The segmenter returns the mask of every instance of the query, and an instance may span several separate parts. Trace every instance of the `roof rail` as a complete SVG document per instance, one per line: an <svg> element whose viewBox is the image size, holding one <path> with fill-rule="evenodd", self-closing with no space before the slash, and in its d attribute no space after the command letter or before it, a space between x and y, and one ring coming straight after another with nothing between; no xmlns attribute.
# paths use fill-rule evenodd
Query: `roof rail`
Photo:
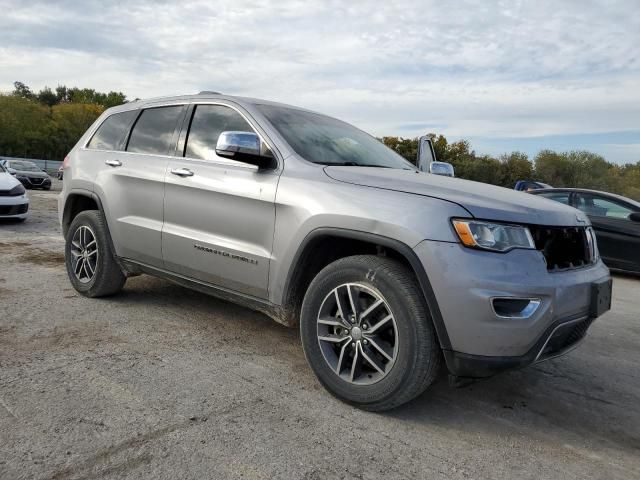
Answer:
<svg viewBox="0 0 640 480"><path fill-rule="evenodd" d="M205 90L198 92L198 95L221 95L221 93L220 92Z"/></svg>

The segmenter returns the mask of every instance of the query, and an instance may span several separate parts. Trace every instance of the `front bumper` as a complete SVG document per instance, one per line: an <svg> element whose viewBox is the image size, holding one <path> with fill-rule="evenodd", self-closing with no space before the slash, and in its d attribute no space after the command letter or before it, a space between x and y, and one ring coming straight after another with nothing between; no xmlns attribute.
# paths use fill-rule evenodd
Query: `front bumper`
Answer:
<svg viewBox="0 0 640 480"><path fill-rule="evenodd" d="M0 196L0 218L14 218L23 219L27 217L28 213L29 201L26 194L19 196Z"/></svg>
<svg viewBox="0 0 640 480"><path fill-rule="evenodd" d="M518 367L565 353L580 341L596 315L591 303L594 283L610 281L609 272L601 260L590 266L557 272L548 272L541 252L530 250L513 250L505 254L468 249L457 243L423 241L414 248L426 271L438 303L450 344L442 347L451 374L468 377L484 377L505 369ZM507 318L497 315L492 303L494 298L534 298L540 300L540 305L529 318ZM579 327L564 343L560 337L574 327Z"/></svg>

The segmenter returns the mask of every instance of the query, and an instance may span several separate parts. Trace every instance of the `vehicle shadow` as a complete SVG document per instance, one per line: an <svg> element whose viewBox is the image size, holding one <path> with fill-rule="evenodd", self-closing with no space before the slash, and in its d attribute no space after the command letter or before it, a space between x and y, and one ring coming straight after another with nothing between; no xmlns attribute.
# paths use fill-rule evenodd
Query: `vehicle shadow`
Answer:
<svg viewBox="0 0 640 480"><path fill-rule="evenodd" d="M411 403L386 414L398 421L430 428L437 426L449 429L457 429L464 436L486 436L488 432L495 432L502 436L554 437L559 441L568 444L587 444L601 450L624 451L635 456L640 455L640 409L636 400L640 392L638 376L621 373L614 362L606 362L598 368L590 368L595 362L585 362L590 346L582 345L584 351L518 370L509 372L459 388L450 387L445 375L427 391Z"/></svg>
<svg viewBox="0 0 640 480"><path fill-rule="evenodd" d="M416 432L438 428L470 438L523 437L553 438L559 445L579 444L603 451L618 451L625 455L640 455L640 409L636 400L640 397L640 379L637 368L638 353L627 354L616 350L625 347L620 342L613 344L605 327L596 323L591 334L578 349L565 356L458 388L450 387L445 374L417 399L392 411L379 414L408 430ZM320 395L329 395L317 387L317 383L306 363L300 344L298 330L284 327L258 312L152 277L142 276L130 279L122 293L102 301L125 306L164 312L159 316L151 315L149 321L161 324L169 318L172 326L181 326L202 337L213 353L217 345L231 346L237 354L260 357L268 356L289 365L294 385L301 389L313 388ZM627 355L629 370L619 356ZM345 405L337 408L351 409Z"/></svg>

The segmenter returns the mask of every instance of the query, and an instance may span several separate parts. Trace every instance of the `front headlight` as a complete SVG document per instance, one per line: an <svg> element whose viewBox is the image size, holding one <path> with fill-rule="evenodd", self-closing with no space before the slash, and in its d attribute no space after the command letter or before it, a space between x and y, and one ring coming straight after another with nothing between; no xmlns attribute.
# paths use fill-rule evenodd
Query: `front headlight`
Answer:
<svg viewBox="0 0 640 480"><path fill-rule="evenodd" d="M9 196L19 196L25 194L26 191L22 184L18 184L9 191Z"/></svg>
<svg viewBox="0 0 640 480"><path fill-rule="evenodd" d="M535 249L535 244L528 227L517 225L495 223L483 221L458 219L453 219L452 221L454 228L462 243L466 247L483 249L498 252L506 252L516 248L529 249Z"/></svg>

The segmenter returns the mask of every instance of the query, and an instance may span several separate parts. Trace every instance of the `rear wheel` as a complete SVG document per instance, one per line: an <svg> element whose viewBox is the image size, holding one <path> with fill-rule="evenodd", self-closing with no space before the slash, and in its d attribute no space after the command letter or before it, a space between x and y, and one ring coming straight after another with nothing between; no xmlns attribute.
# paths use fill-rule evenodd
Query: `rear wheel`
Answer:
<svg viewBox="0 0 640 480"><path fill-rule="evenodd" d="M114 294L121 290L126 280L125 276L115 260L114 255L111 249L107 231L102 214L96 210L90 210L79 213L72 222L67 235L65 249L65 261L69 279L76 290L83 295L90 297L99 297Z"/></svg>
<svg viewBox="0 0 640 480"><path fill-rule="evenodd" d="M367 410L387 410L410 400L425 390L437 376L441 355L431 320L423 297L412 272L402 264L389 258L368 255L343 258L329 265L318 274L309 287L303 303L301 318L301 337L306 357L321 383L336 397Z"/></svg>

